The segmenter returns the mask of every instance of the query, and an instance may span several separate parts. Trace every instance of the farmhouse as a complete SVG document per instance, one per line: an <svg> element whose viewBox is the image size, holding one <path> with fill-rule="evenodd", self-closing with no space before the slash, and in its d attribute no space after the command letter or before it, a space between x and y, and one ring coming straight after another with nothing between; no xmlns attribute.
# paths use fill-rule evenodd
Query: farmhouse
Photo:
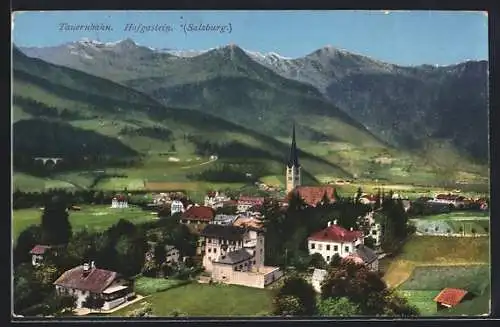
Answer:
<svg viewBox="0 0 500 327"><path fill-rule="evenodd" d="M466 290L453 288L445 288L434 298L434 302L436 302L437 306L437 310L440 310L453 307L457 305L471 295Z"/></svg>
<svg viewBox="0 0 500 327"><path fill-rule="evenodd" d="M282 272L276 267L264 267L264 235L261 229L250 226L243 227L237 226L227 226L210 224L205 227L201 234L205 242L203 253L203 265L206 271L211 273L212 281L262 288L276 280L282 276Z"/></svg>
<svg viewBox="0 0 500 327"><path fill-rule="evenodd" d="M355 252L356 246L363 243L363 233L359 231L353 231L352 229L349 231L338 225L336 219L333 223L329 222L327 228L324 229L312 234L308 239L308 249L310 255L316 253L320 253L328 264L336 253L342 258L343 258Z"/></svg>
<svg viewBox="0 0 500 327"><path fill-rule="evenodd" d="M429 202L432 202L450 205L454 207L455 208L463 208L465 205L466 200L464 196L460 196L451 194L438 194Z"/></svg>
<svg viewBox="0 0 500 327"><path fill-rule="evenodd" d="M71 269L63 273L54 283L57 294L76 295L76 307L80 308L84 307L84 303L89 295L96 295L104 300L103 310L109 310L118 306L126 302L135 295L130 286L129 282L122 278L115 272L96 268L93 261L90 264L86 263Z"/></svg>
<svg viewBox="0 0 500 327"><path fill-rule="evenodd" d="M203 206L191 206L182 214L180 222L186 224L206 224L211 223L215 216L215 211L211 207Z"/></svg>

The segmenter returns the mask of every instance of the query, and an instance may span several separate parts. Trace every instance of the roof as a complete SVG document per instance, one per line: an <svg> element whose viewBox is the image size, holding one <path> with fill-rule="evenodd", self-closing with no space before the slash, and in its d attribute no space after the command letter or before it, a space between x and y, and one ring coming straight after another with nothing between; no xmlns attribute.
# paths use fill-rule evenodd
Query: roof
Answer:
<svg viewBox="0 0 500 327"><path fill-rule="evenodd" d="M226 255L221 256L217 262L216 260L217 263L226 264L235 264L248 260L253 257L249 252L244 249L240 249L238 250L226 253Z"/></svg>
<svg viewBox="0 0 500 327"><path fill-rule="evenodd" d="M361 198L367 199L368 201L375 202L379 200L377 195L370 194L368 195L364 194L366 195L362 195Z"/></svg>
<svg viewBox="0 0 500 327"><path fill-rule="evenodd" d="M242 227L229 225L223 225L209 224L201 231L200 235L205 237L212 238L222 238L222 239L235 241L244 239L242 238L246 230Z"/></svg>
<svg viewBox="0 0 500 327"><path fill-rule="evenodd" d="M175 248L175 246L171 245L165 245L165 251L167 252L171 250L174 250Z"/></svg>
<svg viewBox="0 0 500 327"><path fill-rule="evenodd" d="M83 265L71 269L63 273L54 283L54 285L62 286L62 287L88 291L95 293L100 293L112 284L114 280L118 277L118 273L112 271L96 268L90 268L90 273L86 276L84 276Z"/></svg>
<svg viewBox="0 0 500 327"><path fill-rule="evenodd" d="M436 197L436 199L448 200L452 201L459 200L463 200L463 197L460 197L456 195L448 194L438 194Z"/></svg>
<svg viewBox="0 0 500 327"><path fill-rule="evenodd" d="M263 228L263 225L261 220L253 217L239 217L233 222L233 226L246 227L250 229L255 229L259 230Z"/></svg>
<svg viewBox="0 0 500 327"><path fill-rule="evenodd" d="M216 214L214 218L214 221L225 221L230 220L231 222L235 220L239 216L235 215L220 214Z"/></svg>
<svg viewBox="0 0 500 327"><path fill-rule="evenodd" d="M332 224L331 226L312 234L308 239L309 240L319 241L334 242L352 242L358 239L362 238L363 235L361 231L349 231L342 227L338 225Z"/></svg>
<svg viewBox="0 0 500 327"><path fill-rule="evenodd" d="M323 281L327 275L327 270L321 269L314 269L312 276L312 280L315 281Z"/></svg>
<svg viewBox="0 0 500 327"><path fill-rule="evenodd" d="M298 186L293 190L298 193L300 197L304 200L307 205L314 207L321 201L325 193L331 202L336 202L335 195L335 188L331 186Z"/></svg>
<svg viewBox="0 0 500 327"><path fill-rule="evenodd" d="M356 251L355 252L358 257L366 264L369 264L375 261L378 257L374 250L373 250L366 246L362 244L361 244L356 247Z"/></svg>
<svg viewBox="0 0 500 327"><path fill-rule="evenodd" d="M295 124L294 122L292 129L292 139L289 158L287 163L287 167L291 168L292 166L299 167L300 165L298 159L298 152L296 144L295 128Z"/></svg>
<svg viewBox="0 0 500 327"><path fill-rule="evenodd" d="M129 286L121 285L116 285L109 287L104 290L103 293L106 294L111 294L118 291L129 288L127 287Z"/></svg>
<svg viewBox="0 0 500 327"><path fill-rule="evenodd" d="M182 218L187 219L197 220L210 221L214 218L215 214L215 212L211 207L205 206L192 206L182 214Z"/></svg>
<svg viewBox="0 0 500 327"><path fill-rule="evenodd" d="M31 251L30 250L30 254L33 254L38 255L43 254L48 250L52 248L51 246L45 245L35 245Z"/></svg>
<svg viewBox="0 0 500 327"><path fill-rule="evenodd" d="M451 306L454 306L460 303L465 296L468 292L465 290L461 289L449 288L444 288L434 299L435 302Z"/></svg>

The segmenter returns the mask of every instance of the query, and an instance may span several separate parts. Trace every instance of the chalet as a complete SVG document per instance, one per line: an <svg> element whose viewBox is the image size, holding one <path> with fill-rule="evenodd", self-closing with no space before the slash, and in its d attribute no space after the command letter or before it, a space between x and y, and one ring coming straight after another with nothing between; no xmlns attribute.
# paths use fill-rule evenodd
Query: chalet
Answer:
<svg viewBox="0 0 500 327"><path fill-rule="evenodd" d="M451 288L445 288L434 298L434 302L436 302L437 310L440 310L453 307L457 305L469 297L470 297L470 293L465 290L461 289Z"/></svg>
<svg viewBox="0 0 500 327"><path fill-rule="evenodd" d="M240 212L245 212L251 208L257 205L262 205L264 202L264 197L256 197L240 196L237 203L237 211Z"/></svg>
<svg viewBox="0 0 500 327"><path fill-rule="evenodd" d="M84 307L84 303L89 295L98 296L104 300L103 310L110 310L128 301L136 295L131 288L130 283L115 272L107 270L96 268L93 261L90 264L86 263L71 269L63 273L54 283L56 290L58 294L72 295L76 297L76 307L80 308Z"/></svg>
<svg viewBox="0 0 500 327"><path fill-rule="evenodd" d="M335 188L331 186L296 186L292 192L294 192L303 199L306 204L311 207L315 207L319 204L323 204L322 202L325 196L325 194L330 204L336 202L335 193ZM289 199L292 193L290 192L288 197Z"/></svg>
<svg viewBox="0 0 500 327"><path fill-rule="evenodd" d="M363 244L355 245L355 251L344 258L343 260L349 260L354 262L360 264L367 266L370 270L375 271L379 271L379 264L378 255L371 249Z"/></svg>
<svg viewBox="0 0 500 327"><path fill-rule="evenodd" d="M54 250L54 246L44 245L36 245L31 249L30 253L32 256L32 265L34 266L38 266L42 264L44 259L50 252Z"/></svg>
<svg viewBox="0 0 500 327"><path fill-rule="evenodd" d="M210 273L213 281L262 288L276 280L282 276L282 272L276 267L268 267L264 266L264 235L262 230L248 226L243 227L237 226L228 226L209 224L205 228L200 234L203 238L205 243L203 251L203 265L206 271Z"/></svg>
<svg viewBox="0 0 500 327"><path fill-rule="evenodd" d="M207 224L213 221L215 215L215 211L211 207L203 206L191 206L182 214L180 222L186 224Z"/></svg>
<svg viewBox="0 0 500 327"><path fill-rule="evenodd" d="M327 263L331 262L332 257L336 254L343 258L355 252L357 244L363 244L364 240L363 233L360 231L347 230L337 224L336 219L333 223L329 222L327 228L324 229L312 234L308 239L308 249L310 255L317 253L321 254Z"/></svg>

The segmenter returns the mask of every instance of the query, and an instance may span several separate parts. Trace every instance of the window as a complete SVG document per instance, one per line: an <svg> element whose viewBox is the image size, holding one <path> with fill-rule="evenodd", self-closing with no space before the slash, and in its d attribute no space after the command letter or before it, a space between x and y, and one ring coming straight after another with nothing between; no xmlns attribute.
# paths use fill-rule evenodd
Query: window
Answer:
<svg viewBox="0 0 500 327"><path fill-rule="evenodd" d="M349 246L346 246L345 248L345 252L349 252Z"/></svg>
<svg viewBox="0 0 500 327"><path fill-rule="evenodd" d="M376 235L377 233L376 229L375 231L374 229L372 232L372 235Z"/></svg>
<svg viewBox="0 0 500 327"><path fill-rule="evenodd" d="M322 250L322 244L319 244L318 246L318 250Z"/></svg>
<svg viewBox="0 0 500 327"><path fill-rule="evenodd" d="M337 253L338 249L338 245L334 245L334 251L336 251Z"/></svg>
<svg viewBox="0 0 500 327"><path fill-rule="evenodd" d="M240 264L238 268L241 269L242 269L243 265Z"/></svg>
<svg viewBox="0 0 500 327"><path fill-rule="evenodd" d="M208 253L211 253L211 248L208 248Z"/></svg>
<svg viewBox="0 0 500 327"><path fill-rule="evenodd" d="M254 266L256 263L256 261L254 259L253 262Z"/></svg>
<svg viewBox="0 0 500 327"><path fill-rule="evenodd" d="M330 260L330 256L327 256L326 261L329 262Z"/></svg>
<svg viewBox="0 0 500 327"><path fill-rule="evenodd" d="M245 267L249 265L248 264L246 261L244 264Z"/></svg>
<svg viewBox="0 0 500 327"><path fill-rule="evenodd" d="M216 253L217 251L216 247L215 249L214 247L213 252Z"/></svg>
<svg viewBox="0 0 500 327"><path fill-rule="evenodd" d="M330 251L330 245L326 245L326 250L329 251Z"/></svg>
<svg viewBox="0 0 500 327"><path fill-rule="evenodd" d="M315 243L311 243L310 246L311 249L315 249Z"/></svg>

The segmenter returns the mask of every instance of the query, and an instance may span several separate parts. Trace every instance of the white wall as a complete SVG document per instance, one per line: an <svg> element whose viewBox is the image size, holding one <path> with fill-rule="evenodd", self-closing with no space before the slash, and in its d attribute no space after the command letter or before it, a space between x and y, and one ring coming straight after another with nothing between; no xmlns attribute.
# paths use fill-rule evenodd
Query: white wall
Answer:
<svg viewBox="0 0 500 327"><path fill-rule="evenodd" d="M308 249L310 255L317 253L322 255L326 262L329 262L336 253L342 258L354 252L355 248L354 242L340 243L334 242L316 241L308 240ZM314 244L314 249L311 248L312 244ZM337 251L335 251L335 246L337 246ZM327 249L329 245L329 250ZM348 248L346 251L346 246Z"/></svg>

